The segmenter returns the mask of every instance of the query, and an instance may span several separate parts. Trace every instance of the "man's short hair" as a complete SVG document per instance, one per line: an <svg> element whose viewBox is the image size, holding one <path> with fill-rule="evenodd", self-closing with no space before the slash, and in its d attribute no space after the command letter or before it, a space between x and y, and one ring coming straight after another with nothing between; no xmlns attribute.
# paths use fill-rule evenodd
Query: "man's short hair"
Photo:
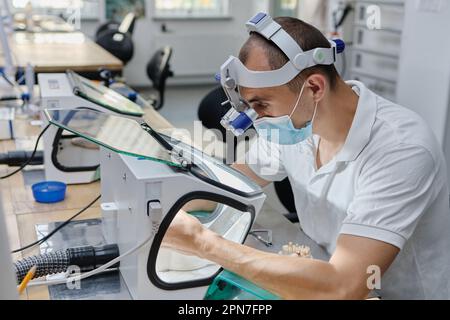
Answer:
<svg viewBox="0 0 450 320"><path fill-rule="evenodd" d="M315 27L298 19L290 17L279 17L274 19L301 47L305 52L317 48L330 48L330 43L322 33ZM239 55L239 59L245 64L248 59L252 47L259 46L265 50L269 64L272 70L280 69L290 60L273 41L268 40L259 34L251 31L249 38L243 46ZM335 89L339 76L337 71L334 65L319 65L308 68L304 70L292 80L288 84L289 88L295 92L299 90L306 78L313 74L318 73L323 75L328 79L331 90Z"/></svg>

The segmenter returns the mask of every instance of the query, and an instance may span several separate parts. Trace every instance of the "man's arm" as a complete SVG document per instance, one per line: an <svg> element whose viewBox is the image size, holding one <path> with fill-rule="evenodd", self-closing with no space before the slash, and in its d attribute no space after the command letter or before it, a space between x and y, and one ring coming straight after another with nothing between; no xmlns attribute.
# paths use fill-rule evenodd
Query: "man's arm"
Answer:
<svg viewBox="0 0 450 320"><path fill-rule="evenodd" d="M231 167L240 172L252 180L256 183L262 188L263 188L267 186L272 182L270 182L261 178L254 173L247 164L240 164L234 163Z"/></svg>
<svg viewBox="0 0 450 320"><path fill-rule="evenodd" d="M379 266L382 274L391 264L398 252L397 248L391 245L371 239L345 235L339 237L337 248L329 262L276 255L256 250L239 244L224 240L216 235L210 234L205 242L204 250L201 256L221 265L226 269L236 273L285 299L363 299L367 297L370 291L367 285L368 273L368 267L374 265Z"/></svg>
<svg viewBox="0 0 450 320"><path fill-rule="evenodd" d="M366 238L348 235L339 236L336 249L329 262L278 255L261 251L229 241L201 226L198 220L181 212L174 220L164 239L164 245L189 253L214 262L285 299L365 299L370 291L367 285L367 280L371 274L368 274L368 268L372 266L380 267L381 275L388 269L400 250L396 247L383 242Z"/></svg>

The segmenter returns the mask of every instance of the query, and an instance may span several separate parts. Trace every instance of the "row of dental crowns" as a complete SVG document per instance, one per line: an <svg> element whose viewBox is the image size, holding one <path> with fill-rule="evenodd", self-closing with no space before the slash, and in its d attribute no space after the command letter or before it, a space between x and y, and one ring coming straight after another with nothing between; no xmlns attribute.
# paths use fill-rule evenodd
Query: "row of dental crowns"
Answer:
<svg viewBox="0 0 450 320"><path fill-rule="evenodd" d="M281 251L277 254L281 255L288 256L297 256L303 258L308 258L312 259L311 251L309 247L307 246L296 244L292 244L294 243L290 242L286 245L282 245L282 251Z"/></svg>

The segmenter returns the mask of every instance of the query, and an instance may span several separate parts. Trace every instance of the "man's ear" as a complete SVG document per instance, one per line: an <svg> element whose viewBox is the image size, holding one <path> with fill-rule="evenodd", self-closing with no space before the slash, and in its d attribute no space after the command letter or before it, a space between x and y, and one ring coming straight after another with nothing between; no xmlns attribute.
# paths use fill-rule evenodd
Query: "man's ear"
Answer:
<svg viewBox="0 0 450 320"><path fill-rule="evenodd" d="M315 101L319 101L323 99L323 95L324 96L327 89L328 83L326 78L324 75L316 73L308 77L307 81L307 85L311 90L313 95L312 97Z"/></svg>

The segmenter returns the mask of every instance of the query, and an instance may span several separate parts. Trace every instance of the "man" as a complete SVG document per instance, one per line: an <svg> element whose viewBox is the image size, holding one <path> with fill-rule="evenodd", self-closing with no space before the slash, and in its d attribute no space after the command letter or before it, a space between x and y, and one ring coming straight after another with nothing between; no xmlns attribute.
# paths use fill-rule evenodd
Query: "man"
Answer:
<svg viewBox="0 0 450 320"><path fill-rule="evenodd" d="M364 299L370 293L369 278L375 269L383 275L379 292L384 299L450 299L450 222L446 166L442 153L430 129L418 115L371 92L359 81L344 82L339 76L333 64L325 65L318 64L303 70L285 85L262 88L240 87L240 95L258 115L254 125L261 137L251 148L248 157L248 164L235 164L234 168L242 172L263 187L288 177L292 185L301 226L304 232L329 252L331 257L328 262L284 256L263 252L228 241L206 229L195 218L181 211L174 220L165 238L166 245L217 263L285 299ZM280 69L291 60L278 45L257 32L252 32L241 50L239 59L247 69L264 73ZM276 22L307 52L316 48L330 48L330 44L320 32L312 26L293 18L277 18ZM277 135L266 134L271 129L278 129Z"/></svg>

